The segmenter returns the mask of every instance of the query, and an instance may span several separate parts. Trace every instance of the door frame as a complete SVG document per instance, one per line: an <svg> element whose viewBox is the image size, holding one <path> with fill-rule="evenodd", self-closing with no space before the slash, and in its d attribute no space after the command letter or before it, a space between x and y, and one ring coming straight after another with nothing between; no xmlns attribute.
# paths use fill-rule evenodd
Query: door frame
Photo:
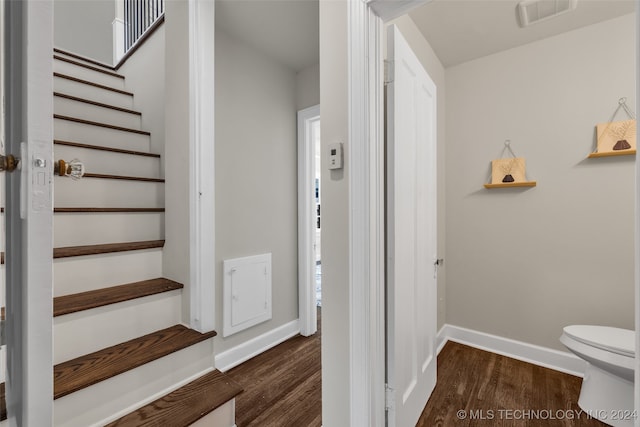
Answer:
<svg viewBox="0 0 640 427"><path fill-rule="evenodd" d="M299 321L300 333L303 337L315 334L317 330L317 317L315 287L316 251L315 226L316 219L314 190L315 186L315 145L312 139L312 124L320 119L320 104L298 111L297 122L298 134L297 138L298 154L298 273Z"/></svg>
<svg viewBox="0 0 640 427"><path fill-rule="evenodd" d="M636 175L635 204L635 252L634 256L635 264L635 335L636 340L635 359L635 385L640 384L640 153L637 153L635 165ZM640 69L640 2L636 1L636 74ZM640 388L635 387L634 406L636 412L640 410ZM636 83L636 111L640 111L640 85ZM635 425L640 425L640 421L636 418Z"/></svg>
<svg viewBox="0 0 640 427"><path fill-rule="evenodd" d="M51 373L53 362L53 255L53 102L53 43L51 36L53 29L53 6L51 2L6 1L1 4L5 8L6 64L22 64L22 68L9 66L6 70L6 151L21 158L21 170L6 175L7 187L13 189L5 210L7 229L6 283L7 293L7 371L6 394L9 425L48 426L52 424L53 412L53 377Z"/></svg>
<svg viewBox="0 0 640 427"><path fill-rule="evenodd" d="M347 159L350 173L349 208L349 263L350 267L349 290L349 319L351 335L349 366L350 378L350 425L385 426L385 418L385 293L384 248L384 120L383 90L384 78L382 49L383 45L384 22L400 16L421 5L426 4L430 0L348 0L348 80L349 102L348 106L349 152Z"/></svg>
<svg viewBox="0 0 640 427"><path fill-rule="evenodd" d="M186 4L188 11L187 33L189 52L188 75L189 83L188 103L189 117L188 140L189 240L190 327L202 333L211 332L216 326L216 276L215 247L215 1L188 0Z"/></svg>

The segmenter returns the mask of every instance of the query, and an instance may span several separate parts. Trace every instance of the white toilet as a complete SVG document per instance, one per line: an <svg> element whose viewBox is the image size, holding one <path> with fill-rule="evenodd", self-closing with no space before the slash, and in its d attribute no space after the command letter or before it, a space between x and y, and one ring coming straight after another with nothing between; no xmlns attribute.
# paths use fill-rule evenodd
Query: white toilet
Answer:
<svg viewBox="0 0 640 427"><path fill-rule="evenodd" d="M587 325L571 325L564 328L560 340L569 350L587 362L585 373L578 403L581 409L603 422L616 427L634 426L634 375L635 353L635 331L611 327Z"/></svg>

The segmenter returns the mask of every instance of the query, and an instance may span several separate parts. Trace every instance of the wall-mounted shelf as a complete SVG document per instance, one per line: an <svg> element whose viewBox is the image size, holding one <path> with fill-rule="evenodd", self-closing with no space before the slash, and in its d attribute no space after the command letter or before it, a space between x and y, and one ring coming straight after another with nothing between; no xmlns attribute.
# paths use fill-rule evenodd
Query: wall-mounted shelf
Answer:
<svg viewBox="0 0 640 427"><path fill-rule="evenodd" d="M499 188L520 187L534 187L538 184L537 183L536 181L527 181L523 182L502 183L490 184L484 184L484 187L488 189Z"/></svg>
<svg viewBox="0 0 640 427"><path fill-rule="evenodd" d="M636 149L633 149L629 150L617 151L597 152L589 154L588 158L595 158L608 157L621 156L636 155Z"/></svg>
<svg viewBox="0 0 640 427"><path fill-rule="evenodd" d="M483 185L488 189L498 188L523 187L534 187L537 185L535 181L527 181L525 158L521 157L517 157L511 148L511 140L505 140L501 157L507 150L511 157L494 159L491 163L491 173L489 183Z"/></svg>

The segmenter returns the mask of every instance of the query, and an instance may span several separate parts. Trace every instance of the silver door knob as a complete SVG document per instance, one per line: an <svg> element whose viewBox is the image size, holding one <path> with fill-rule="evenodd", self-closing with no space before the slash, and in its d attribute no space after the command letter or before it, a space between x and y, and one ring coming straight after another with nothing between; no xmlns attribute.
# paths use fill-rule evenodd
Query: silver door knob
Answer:
<svg viewBox="0 0 640 427"><path fill-rule="evenodd" d="M19 166L20 159L19 159L12 155L0 155L0 172L12 172L18 168Z"/></svg>

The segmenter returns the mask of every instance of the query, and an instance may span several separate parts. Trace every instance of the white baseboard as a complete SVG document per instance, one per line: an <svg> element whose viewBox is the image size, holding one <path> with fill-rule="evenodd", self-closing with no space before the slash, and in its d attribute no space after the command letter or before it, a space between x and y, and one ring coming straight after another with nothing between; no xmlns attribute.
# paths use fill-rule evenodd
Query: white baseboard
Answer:
<svg viewBox="0 0 640 427"><path fill-rule="evenodd" d="M515 340L452 325L446 324L438 332L436 340L438 354L449 340L523 361L583 378L586 365L585 361L569 352L564 352Z"/></svg>
<svg viewBox="0 0 640 427"><path fill-rule="evenodd" d="M218 370L224 372L273 347L296 335L300 332L298 319L297 319L254 338L242 344L225 351L215 356L215 365Z"/></svg>

